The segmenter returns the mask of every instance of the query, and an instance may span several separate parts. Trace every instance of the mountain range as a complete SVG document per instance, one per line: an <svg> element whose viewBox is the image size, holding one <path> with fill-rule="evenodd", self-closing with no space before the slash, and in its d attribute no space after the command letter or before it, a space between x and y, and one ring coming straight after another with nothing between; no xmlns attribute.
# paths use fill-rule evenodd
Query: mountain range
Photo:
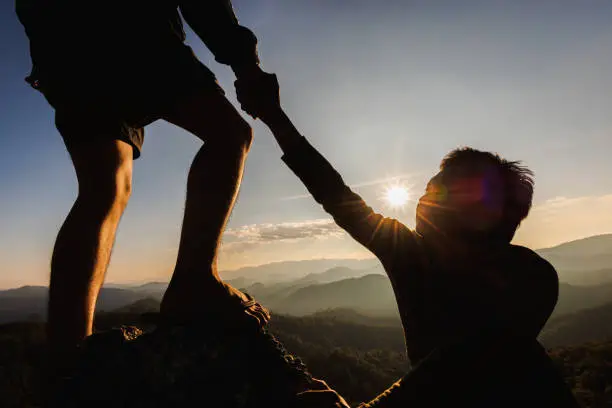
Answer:
<svg viewBox="0 0 612 408"><path fill-rule="evenodd" d="M285 284L274 284L268 286L258 283L244 289L254 296L263 304L275 313L300 316L324 312L331 309L344 309L354 311L362 315L374 318L397 318L397 308L390 283L387 277L379 274L370 274L365 276L353 277L325 283L317 283L310 280L300 280ZM26 286L21 288L0 292L0 323L23 320L40 320L44 317L47 295L47 287ZM553 317L561 316L587 309L598 307L612 301L612 284L581 286L561 284L559 299ZM165 284L148 284L130 289L112 288L103 288L98 301L98 311L109 311L124 307L147 299L160 302Z"/></svg>
<svg viewBox="0 0 612 408"><path fill-rule="evenodd" d="M603 234L561 244L554 247L536 250L538 254L549 261L556 269L562 282L579 285L592 285L609 282L612 282L612 234Z"/></svg>
<svg viewBox="0 0 612 408"><path fill-rule="evenodd" d="M553 247L534 250L541 256L550 262L557 270L561 282L577 285L594 285L602 283L612 283L612 234L603 234L567 242ZM240 288L258 282L266 284L292 281L314 274L324 272L335 267L345 267L362 272L362 275L373 273L385 274L382 266L378 260L374 258L360 260L350 259L327 259L281 262L221 272L222 277L229 280L242 279Z"/></svg>
<svg viewBox="0 0 612 408"><path fill-rule="evenodd" d="M319 278L329 276L328 272L338 267L348 268L354 271L362 271L362 275L370 273L376 273L385 274L382 266L376 258L369 258L367 259L315 259L309 260L277 262L256 266L245 267L234 270L221 271L220 274L223 279L234 281L241 280L242 285L237 286L249 285L257 282L266 284L275 283L288 282L303 278L314 277L320 274ZM336 270L336 275L343 277L350 277L348 276L342 276ZM355 272L350 272L352 276Z"/></svg>
<svg viewBox="0 0 612 408"><path fill-rule="evenodd" d="M274 312L300 316L336 309L352 310L367 316L396 318L397 309L390 283L377 259L355 260L337 260L325 259L303 261L283 262L225 272L223 276L229 283L248 292ZM604 305L612 300L612 233L588 238L537 251L557 268L561 279L559 301L553 316L558 316ZM40 286L25 286L20 288L0 291L0 323L18 320L40 320L45 313L47 288ZM166 287L167 282L150 282L140 285L106 285L101 291L97 306L98 311L108 311L127 306L146 298L160 300ZM581 262L591 268L577 269Z"/></svg>

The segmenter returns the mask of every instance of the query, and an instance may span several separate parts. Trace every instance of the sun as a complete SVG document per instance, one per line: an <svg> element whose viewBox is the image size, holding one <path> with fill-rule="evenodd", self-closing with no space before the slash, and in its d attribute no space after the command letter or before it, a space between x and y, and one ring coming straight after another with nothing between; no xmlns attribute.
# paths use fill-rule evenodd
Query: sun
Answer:
<svg viewBox="0 0 612 408"><path fill-rule="evenodd" d="M410 199L410 195L407 188L402 186L397 185L388 187L384 196L386 201L391 207L396 208L404 207Z"/></svg>

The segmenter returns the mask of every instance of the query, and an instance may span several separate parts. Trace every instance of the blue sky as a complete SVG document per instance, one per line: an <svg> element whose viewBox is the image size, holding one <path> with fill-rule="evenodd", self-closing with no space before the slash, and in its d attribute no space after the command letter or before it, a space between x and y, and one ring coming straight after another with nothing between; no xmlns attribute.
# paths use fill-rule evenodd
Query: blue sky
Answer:
<svg viewBox="0 0 612 408"><path fill-rule="evenodd" d="M536 172L535 208L516 236L516 242L537 248L612 230L612 184L610 156L612 140L612 1L500 1L394 1L331 0L327 1L237 0L233 5L242 23L257 32L264 69L278 73L284 105L298 127L373 207L413 225L414 204L400 211L388 209L379 198L389 178L398 177L418 195L446 152L463 145L495 151L508 158L522 160ZM48 278L48 262L55 235L76 194L76 183L70 161L53 123L53 113L42 97L22 81L30 67L27 38L15 17L12 1L0 4L0 204L0 287L45 283ZM305 193L297 178L280 162L280 151L265 127L251 120L256 135L238 202L223 242L222 270L274 261L328 257L366 257L370 255L330 223L329 218ZM147 128L143 156L135 163L133 196L121 224L107 281L115 282L166 279L173 266L181 219L187 169L200 143L188 134L159 121ZM230 69L214 62L205 47L190 33L188 40L200 58L215 72L233 102L233 78Z"/></svg>

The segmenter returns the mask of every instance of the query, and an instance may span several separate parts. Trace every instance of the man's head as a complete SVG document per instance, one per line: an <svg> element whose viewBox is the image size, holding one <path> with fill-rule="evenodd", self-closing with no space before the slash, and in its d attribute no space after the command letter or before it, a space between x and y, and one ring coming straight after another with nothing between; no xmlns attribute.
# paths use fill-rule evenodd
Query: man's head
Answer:
<svg viewBox="0 0 612 408"><path fill-rule="evenodd" d="M509 243L522 220L526 217L531 207L533 192L533 173L519 162L506 160L495 154L468 148L461 148L451 152L442 160L439 173L432 178L428 184L424 195L420 199L417 209L416 230L425 237L434 236L443 236L451 240L459 240L464 243L473 243L477 245L496 245Z"/></svg>

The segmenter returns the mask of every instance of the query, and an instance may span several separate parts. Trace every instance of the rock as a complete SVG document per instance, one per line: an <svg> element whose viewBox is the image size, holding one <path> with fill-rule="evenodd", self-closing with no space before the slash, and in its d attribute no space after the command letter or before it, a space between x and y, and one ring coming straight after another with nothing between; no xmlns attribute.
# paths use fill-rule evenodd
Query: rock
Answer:
<svg viewBox="0 0 612 408"><path fill-rule="evenodd" d="M312 377L298 358L289 355L278 341L265 329L247 333L196 325L147 329L125 326L91 336L82 347L79 366L66 381L51 406L68 408L73 407L215 407L239 408L260 407L286 407L296 394L307 389L312 382Z"/></svg>

